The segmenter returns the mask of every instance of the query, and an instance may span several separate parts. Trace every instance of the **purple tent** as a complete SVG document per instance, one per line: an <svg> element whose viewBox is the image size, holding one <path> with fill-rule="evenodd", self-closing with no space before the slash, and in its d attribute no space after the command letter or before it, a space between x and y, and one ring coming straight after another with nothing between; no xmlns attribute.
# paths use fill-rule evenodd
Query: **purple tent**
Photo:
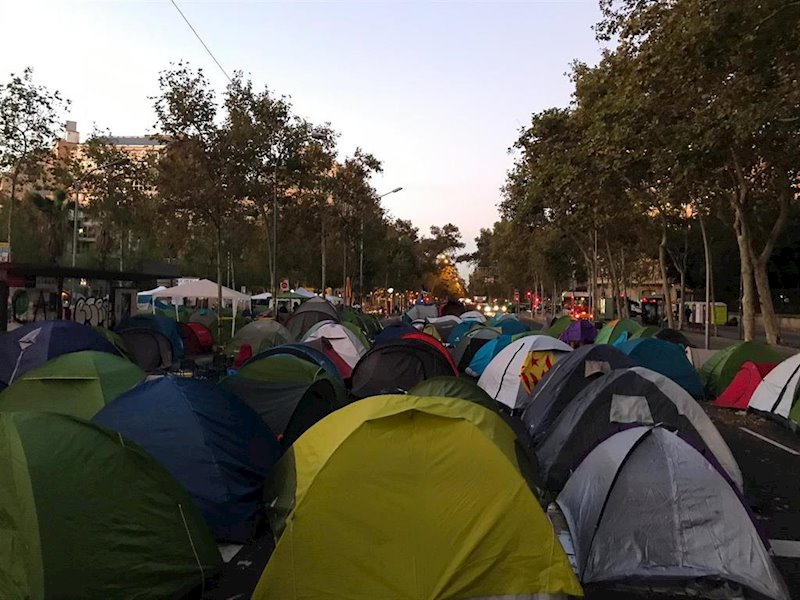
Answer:
<svg viewBox="0 0 800 600"><path fill-rule="evenodd" d="M568 327L561 335L559 339L564 342L571 343L590 344L594 342L597 335L597 331L593 324L588 319L580 319L571 323Z"/></svg>

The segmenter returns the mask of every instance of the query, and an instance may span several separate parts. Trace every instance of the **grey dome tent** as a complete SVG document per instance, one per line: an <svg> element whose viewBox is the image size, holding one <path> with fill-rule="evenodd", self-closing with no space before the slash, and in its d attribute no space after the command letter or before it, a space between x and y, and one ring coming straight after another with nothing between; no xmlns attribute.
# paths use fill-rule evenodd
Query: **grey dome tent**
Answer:
<svg viewBox="0 0 800 600"><path fill-rule="evenodd" d="M307 331L314 325L322 321L332 320L339 324L341 319L339 314L335 307L328 301L320 297L313 297L302 303L294 312L287 326L288 330L297 341L301 340Z"/></svg>
<svg viewBox="0 0 800 600"><path fill-rule="evenodd" d="M644 592L655 586L686 590L716 592L713 597L743 597L730 584L754 592L759 597L788 600L789 594L740 496L721 471L699 451L676 434L659 427L635 427L615 434L598 445L580 465L556 500L570 530L575 551L579 580L589 589L623 583L628 590L633 586Z"/></svg>
<svg viewBox="0 0 800 600"><path fill-rule="evenodd" d="M120 331L118 333L132 353L136 364L148 373L158 373L170 370L176 363L171 342L165 335L152 329L142 328L133 328Z"/></svg>
<svg viewBox="0 0 800 600"><path fill-rule="evenodd" d="M479 349L489 341L499 336L500 332L498 330L488 327L481 327L479 326L469 331L463 335L457 345L452 351L452 357L460 372L464 372Z"/></svg>
<svg viewBox="0 0 800 600"><path fill-rule="evenodd" d="M726 443L699 404L680 386L665 376L641 367L635 367L610 372L589 385L566 406L544 438L535 447L543 478L552 490L560 490L566 482L570 473L597 443L612 433L636 425L663 424L682 433L695 442L708 448L738 487L742 489L742 476L738 466Z"/></svg>
<svg viewBox="0 0 800 600"><path fill-rule="evenodd" d="M544 435L561 412L577 394L594 381L613 370L633 367L637 364L623 352L610 345L587 345L579 348L565 356L548 371L534 390L529 404L523 414L522 419L534 441Z"/></svg>

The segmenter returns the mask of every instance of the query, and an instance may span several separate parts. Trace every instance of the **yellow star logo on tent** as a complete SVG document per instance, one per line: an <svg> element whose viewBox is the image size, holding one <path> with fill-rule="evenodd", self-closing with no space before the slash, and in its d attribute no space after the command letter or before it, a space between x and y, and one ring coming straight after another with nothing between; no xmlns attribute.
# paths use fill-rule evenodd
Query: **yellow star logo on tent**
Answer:
<svg viewBox="0 0 800 600"><path fill-rule="evenodd" d="M520 371L520 379L529 395L534 388L545 374L551 369L555 362L555 358L553 352L549 351L534 351L527 354Z"/></svg>

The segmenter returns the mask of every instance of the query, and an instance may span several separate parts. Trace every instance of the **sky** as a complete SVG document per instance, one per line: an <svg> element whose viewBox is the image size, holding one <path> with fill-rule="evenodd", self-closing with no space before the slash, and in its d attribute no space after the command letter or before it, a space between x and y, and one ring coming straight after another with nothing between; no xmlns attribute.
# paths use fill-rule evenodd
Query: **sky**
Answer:
<svg viewBox="0 0 800 600"><path fill-rule="evenodd" d="M379 194L400 186L404 189L383 199L392 216L410 220L425 234L431 225L457 224L470 251L481 227L490 227L498 218L499 190L514 159L507 151L533 112L570 103L571 86L567 73L573 60L596 63L601 50L590 27L600 18L596 0L537 2L422 2L380 1L280 2L175 0L228 74L240 69L260 86L291 97L296 113L316 123L330 122L340 134L339 147L344 156L361 147L383 161L384 172L372 180ZM72 100L69 115L85 138L95 127L120 135L139 135L154 131L155 118L150 98L158 92L158 73L181 59L204 69L215 87L222 92L227 81L169 0L2 0L3 30L0 36L0 80L31 65L36 80Z"/></svg>

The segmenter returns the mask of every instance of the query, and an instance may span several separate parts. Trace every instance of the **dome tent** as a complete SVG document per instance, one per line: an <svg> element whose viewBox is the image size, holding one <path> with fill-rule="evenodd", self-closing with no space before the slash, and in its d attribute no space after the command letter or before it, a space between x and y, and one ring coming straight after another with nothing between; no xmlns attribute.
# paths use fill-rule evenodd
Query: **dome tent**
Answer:
<svg viewBox="0 0 800 600"><path fill-rule="evenodd" d="M541 378L559 358L572 351L571 347L556 339L545 335L531 335L519 339L509 344L496 355L485 369L477 384L498 402L513 410L524 408L529 400L533 390Z"/></svg>
<svg viewBox="0 0 800 600"><path fill-rule="evenodd" d="M749 408L768 414L775 415L789 423L800 424L800 355L796 354L780 363L767 375L754 392L749 404Z"/></svg>
<svg viewBox="0 0 800 600"><path fill-rule="evenodd" d="M24 373L58 356L76 351L91 350L105 352L117 355L121 354L112 343L89 326L77 324L71 321L61 320L57 321L38 321L26 324L13 331L0 335L0 385L8 385Z"/></svg>
<svg viewBox="0 0 800 600"><path fill-rule="evenodd" d="M596 344L612 344L625 334L627 334L627 339L639 332L642 328L637 322L632 319L627 318L625 319L611 321L599 330L598 334L595 341Z"/></svg>
<svg viewBox="0 0 800 600"><path fill-rule="evenodd" d="M596 380L573 398L560 414L547 433L536 445L536 452L542 476L551 489L561 490L571 471L599 440L618 430L637 424L644 425L659 423L681 432L695 442L708 448L740 490L744 487L742 475L738 465L726 443L704 411L688 393L667 377L641 367L612 371Z"/></svg>
<svg viewBox="0 0 800 600"><path fill-rule="evenodd" d="M496 411L496 402L474 383L468 379L462 377L448 376L438 376L426 380L413 387L408 393L412 396L423 396L456 398L476 403L493 411Z"/></svg>
<svg viewBox="0 0 800 600"><path fill-rule="evenodd" d="M500 335L499 331L493 328L487 327L476 327L466 333L452 351L452 358L459 371L465 371L476 354L483 346Z"/></svg>
<svg viewBox="0 0 800 600"><path fill-rule="evenodd" d="M472 377L480 377L496 355L514 340L511 335L500 334L500 335L490 340L478 349L466 368L465 372Z"/></svg>
<svg viewBox="0 0 800 600"><path fill-rule="evenodd" d="M547 372L534 390L531 400L521 417L534 441L547 432L563 409L585 388L597 379L615 369L623 369L637 366L635 362L620 350L608 345L591 345L578 348L558 361L554 367Z"/></svg>
<svg viewBox="0 0 800 600"><path fill-rule="evenodd" d="M308 330L314 325L322 321L331 320L337 323L340 322L339 312L332 304L323 298L315 296L305 301L294 311L287 327L294 340L301 340Z"/></svg>
<svg viewBox="0 0 800 600"><path fill-rule="evenodd" d="M713 354L702 366L699 370L700 380L709 395L715 397L730 385L743 363L747 361L762 363L780 363L781 357L775 349L765 344L759 342L747 341L730 346Z"/></svg>
<svg viewBox="0 0 800 600"><path fill-rule="evenodd" d="M144 382L104 408L93 419L94 423L117 432L140 446L162 464L189 493L217 539L242 542L250 537L258 520L260 493L266 474L280 455L280 448L274 435L251 408L240 400L202 381L176 377L161 377Z"/></svg>
<svg viewBox="0 0 800 600"><path fill-rule="evenodd" d="M254 355L274 346L294 342L292 335L280 322L269 319L259 319L249 323L238 329L233 337L225 347L225 353L229 356L236 356L242 345L248 344Z"/></svg>
<svg viewBox="0 0 800 600"><path fill-rule="evenodd" d="M145 378L145 373L137 366L124 358L103 352L91 351L82 351L61 355L26 373L0 394L0 411L29 411L62 413L90 420L98 411Z"/></svg>
<svg viewBox="0 0 800 600"><path fill-rule="evenodd" d="M4 544L0 544L0 585L6 598L136 598L151 600L180 597L200 586L221 566L221 559L208 527L186 493L154 459L132 443L125 443L119 435L70 416L48 413L0 413L0 512L3 516Z"/></svg>
<svg viewBox="0 0 800 600"><path fill-rule="evenodd" d="M716 407L728 408L740 410L746 410L754 393L767 375L777 366L770 363L754 363L750 361L745 361L737 374L731 383L713 403Z"/></svg>
<svg viewBox="0 0 800 600"><path fill-rule="evenodd" d="M696 593L698 583L708 585L714 593L707 597L743 597L723 581L748 588L760 597L788 600L789 594L741 498L723 474L700 452L674 433L659 427L635 427L615 434L598 445L581 463L556 500L565 517L572 535L579 576L585 585L624 583L627 591L633 586L644 592L655 587L681 588L692 587Z"/></svg>
<svg viewBox="0 0 800 600"><path fill-rule="evenodd" d="M662 374L668 377L677 383L696 399L703 399L704 391L696 372L686 357L684 350L679 346L670 342L654 338L641 338L627 341L617 345L617 348L632 358L638 365Z"/></svg>
<svg viewBox="0 0 800 600"><path fill-rule="evenodd" d="M125 318L115 329L117 333L123 334L122 337L127 340L123 332L130 330L138 330L145 329L155 331L165 336L169 341L172 347L172 354L178 361L184 357L184 346L179 323L174 319L164 316L148 314L139 314Z"/></svg>
<svg viewBox="0 0 800 600"><path fill-rule="evenodd" d="M173 369L179 362L174 352L174 347L169 338L159 331L149 328L131 328L120 331L119 335L130 349L133 356L133 361L147 373L162 373Z"/></svg>
<svg viewBox="0 0 800 600"><path fill-rule="evenodd" d="M496 414L480 406L454 399L403 396L375 396L349 405L313 427L283 457L271 475L265 493L277 545L253 595L254 600L316 598L323 589L326 596L363 600L379 598L423 598L434 600L449 598L549 598L551 594L582 594L547 518L518 470L513 433ZM363 456L370 456L369 478L363 472ZM458 489L461 501L456 503L445 490Z"/></svg>
<svg viewBox="0 0 800 600"><path fill-rule="evenodd" d="M352 369L357 363L362 356L366 353L367 349L360 339L349 329L343 325L332 321L323 321L314 325L308 330L303 338L304 343L320 339L325 339L329 341L333 349L347 364Z"/></svg>

